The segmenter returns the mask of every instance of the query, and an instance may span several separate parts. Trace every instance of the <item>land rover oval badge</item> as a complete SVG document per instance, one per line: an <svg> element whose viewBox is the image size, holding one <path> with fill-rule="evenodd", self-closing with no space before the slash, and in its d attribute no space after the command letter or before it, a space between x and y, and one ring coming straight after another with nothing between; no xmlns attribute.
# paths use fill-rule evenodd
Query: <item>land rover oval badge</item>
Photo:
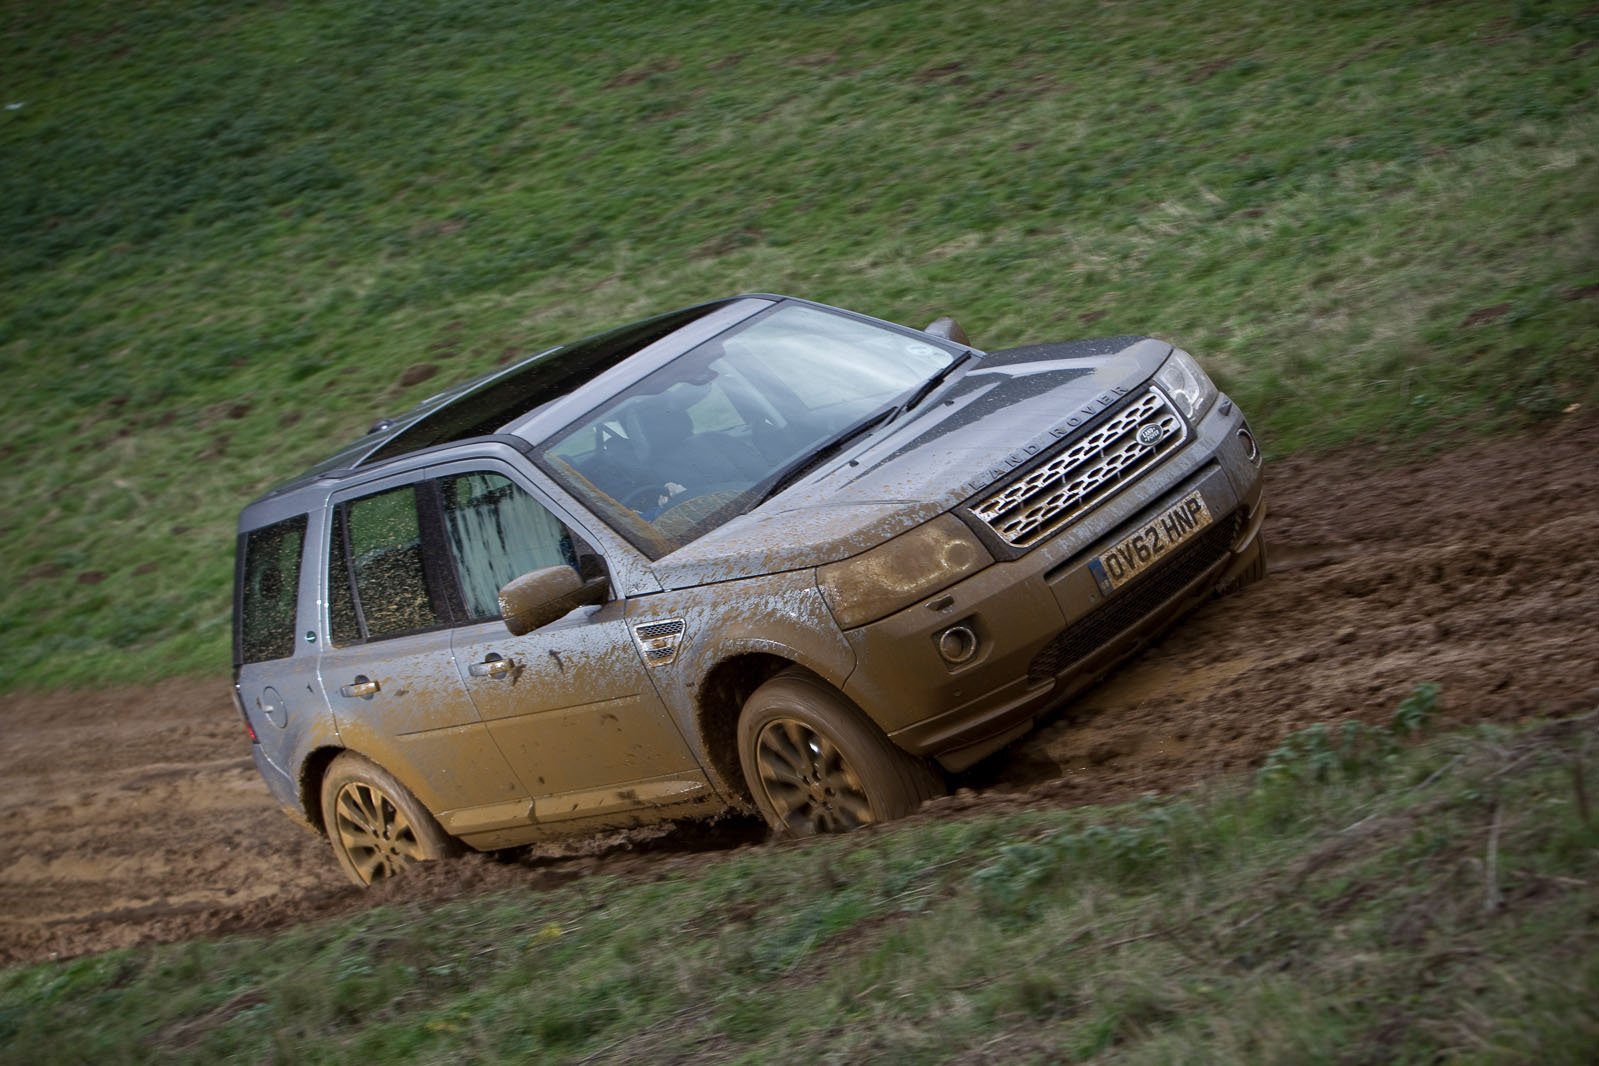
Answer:
<svg viewBox="0 0 1599 1066"><path fill-rule="evenodd" d="M1163 432L1160 426L1155 424L1143 426L1139 431L1137 437L1138 442L1147 447L1153 447L1163 438Z"/></svg>

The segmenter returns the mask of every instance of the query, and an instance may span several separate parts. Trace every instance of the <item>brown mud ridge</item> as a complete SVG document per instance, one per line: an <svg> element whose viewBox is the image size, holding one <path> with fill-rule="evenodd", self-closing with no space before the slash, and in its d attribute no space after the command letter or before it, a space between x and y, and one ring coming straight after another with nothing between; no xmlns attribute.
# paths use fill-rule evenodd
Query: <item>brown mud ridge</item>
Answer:
<svg viewBox="0 0 1599 1066"><path fill-rule="evenodd" d="M1599 421L1563 422L1537 434L1469 446L1399 468L1366 451L1277 463L1268 472L1272 577L1239 595L1213 602L1052 723L956 783L963 788L916 816L1110 801L1190 786L1214 775L1256 766L1290 731L1353 717L1382 722L1421 681L1441 683L1440 712L1448 722L1503 721L1589 710L1599 703L1599 639L1594 617L1599 570ZM139 688L10 697L0 703L0 963L63 957L134 944L276 928L397 900L459 897L497 888L542 888L594 872L653 878L697 866L765 838L751 822L638 830L500 861L479 856L425 868L369 893L344 884L325 845L280 815L257 777L224 681L186 681Z"/></svg>

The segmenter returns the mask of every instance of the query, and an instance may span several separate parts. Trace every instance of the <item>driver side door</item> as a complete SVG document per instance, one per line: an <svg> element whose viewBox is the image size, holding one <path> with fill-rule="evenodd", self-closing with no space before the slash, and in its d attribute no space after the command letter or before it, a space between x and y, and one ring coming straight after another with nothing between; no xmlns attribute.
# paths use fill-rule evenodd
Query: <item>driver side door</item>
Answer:
<svg viewBox="0 0 1599 1066"><path fill-rule="evenodd" d="M499 614L498 589L516 576L549 566L570 565L586 580L604 577L606 564L584 538L506 469L456 464L434 471L446 534L468 622L454 631L452 648L459 676L488 729L532 798L532 820L574 830L583 820L599 824L622 822L630 811L697 803L714 797L710 786L649 678L618 598L579 609L520 638L510 634Z"/></svg>

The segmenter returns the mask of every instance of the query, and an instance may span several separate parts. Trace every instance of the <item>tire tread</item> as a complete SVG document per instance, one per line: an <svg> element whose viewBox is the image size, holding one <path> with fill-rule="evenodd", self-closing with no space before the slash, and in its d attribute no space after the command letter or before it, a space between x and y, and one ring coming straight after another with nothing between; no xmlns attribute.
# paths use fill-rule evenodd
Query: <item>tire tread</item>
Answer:
<svg viewBox="0 0 1599 1066"><path fill-rule="evenodd" d="M928 800L944 794L946 790L941 776L928 760L905 753L873 722L841 693L815 674L800 667L790 667L775 675L752 694L740 723L739 735L740 763L744 768L747 783L759 806L762 787L746 756L746 750L754 738L748 709L762 693L796 687L810 690L813 696L809 703L813 712L825 720L838 715L838 720L829 724L852 734L859 747L852 755L857 763L857 771L887 784L887 810L881 812L885 821L908 816ZM776 831L785 832L786 828L776 824L771 813L761 810Z"/></svg>

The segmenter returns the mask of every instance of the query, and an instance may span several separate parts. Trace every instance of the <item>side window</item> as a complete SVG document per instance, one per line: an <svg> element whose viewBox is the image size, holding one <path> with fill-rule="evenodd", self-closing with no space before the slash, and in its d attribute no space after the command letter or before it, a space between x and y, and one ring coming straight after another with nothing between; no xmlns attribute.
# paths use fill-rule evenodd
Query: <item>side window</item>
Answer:
<svg viewBox="0 0 1599 1066"><path fill-rule="evenodd" d="M239 563L240 585L237 645L241 663L252 663L284 658L293 654L295 643L296 607L302 554L307 522L303 515L249 533L242 539Z"/></svg>
<svg viewBox="0 0 1599 1066"><path fill-rule="evenodd" d="M364 638L372 640L435 628L445 623L445 614L428 579L426 557L417 509L417 486L409 485L341 504L335 517L330 578L330 600L335 644L350 641L364 621ZM349 577L353 574L353 596Z"/></svg>
<svg viewBox="0 0 1599 1066"><path fill-rule="evenodd" d="M445 531L455 562L468 621L485 621L499 617L498 590L514 578L534 570L563 564L574 567L585 579L601 572L601 565L591 549L569 531L550 511L504 476L485 472L450 476L440 481Z"/></svg>

